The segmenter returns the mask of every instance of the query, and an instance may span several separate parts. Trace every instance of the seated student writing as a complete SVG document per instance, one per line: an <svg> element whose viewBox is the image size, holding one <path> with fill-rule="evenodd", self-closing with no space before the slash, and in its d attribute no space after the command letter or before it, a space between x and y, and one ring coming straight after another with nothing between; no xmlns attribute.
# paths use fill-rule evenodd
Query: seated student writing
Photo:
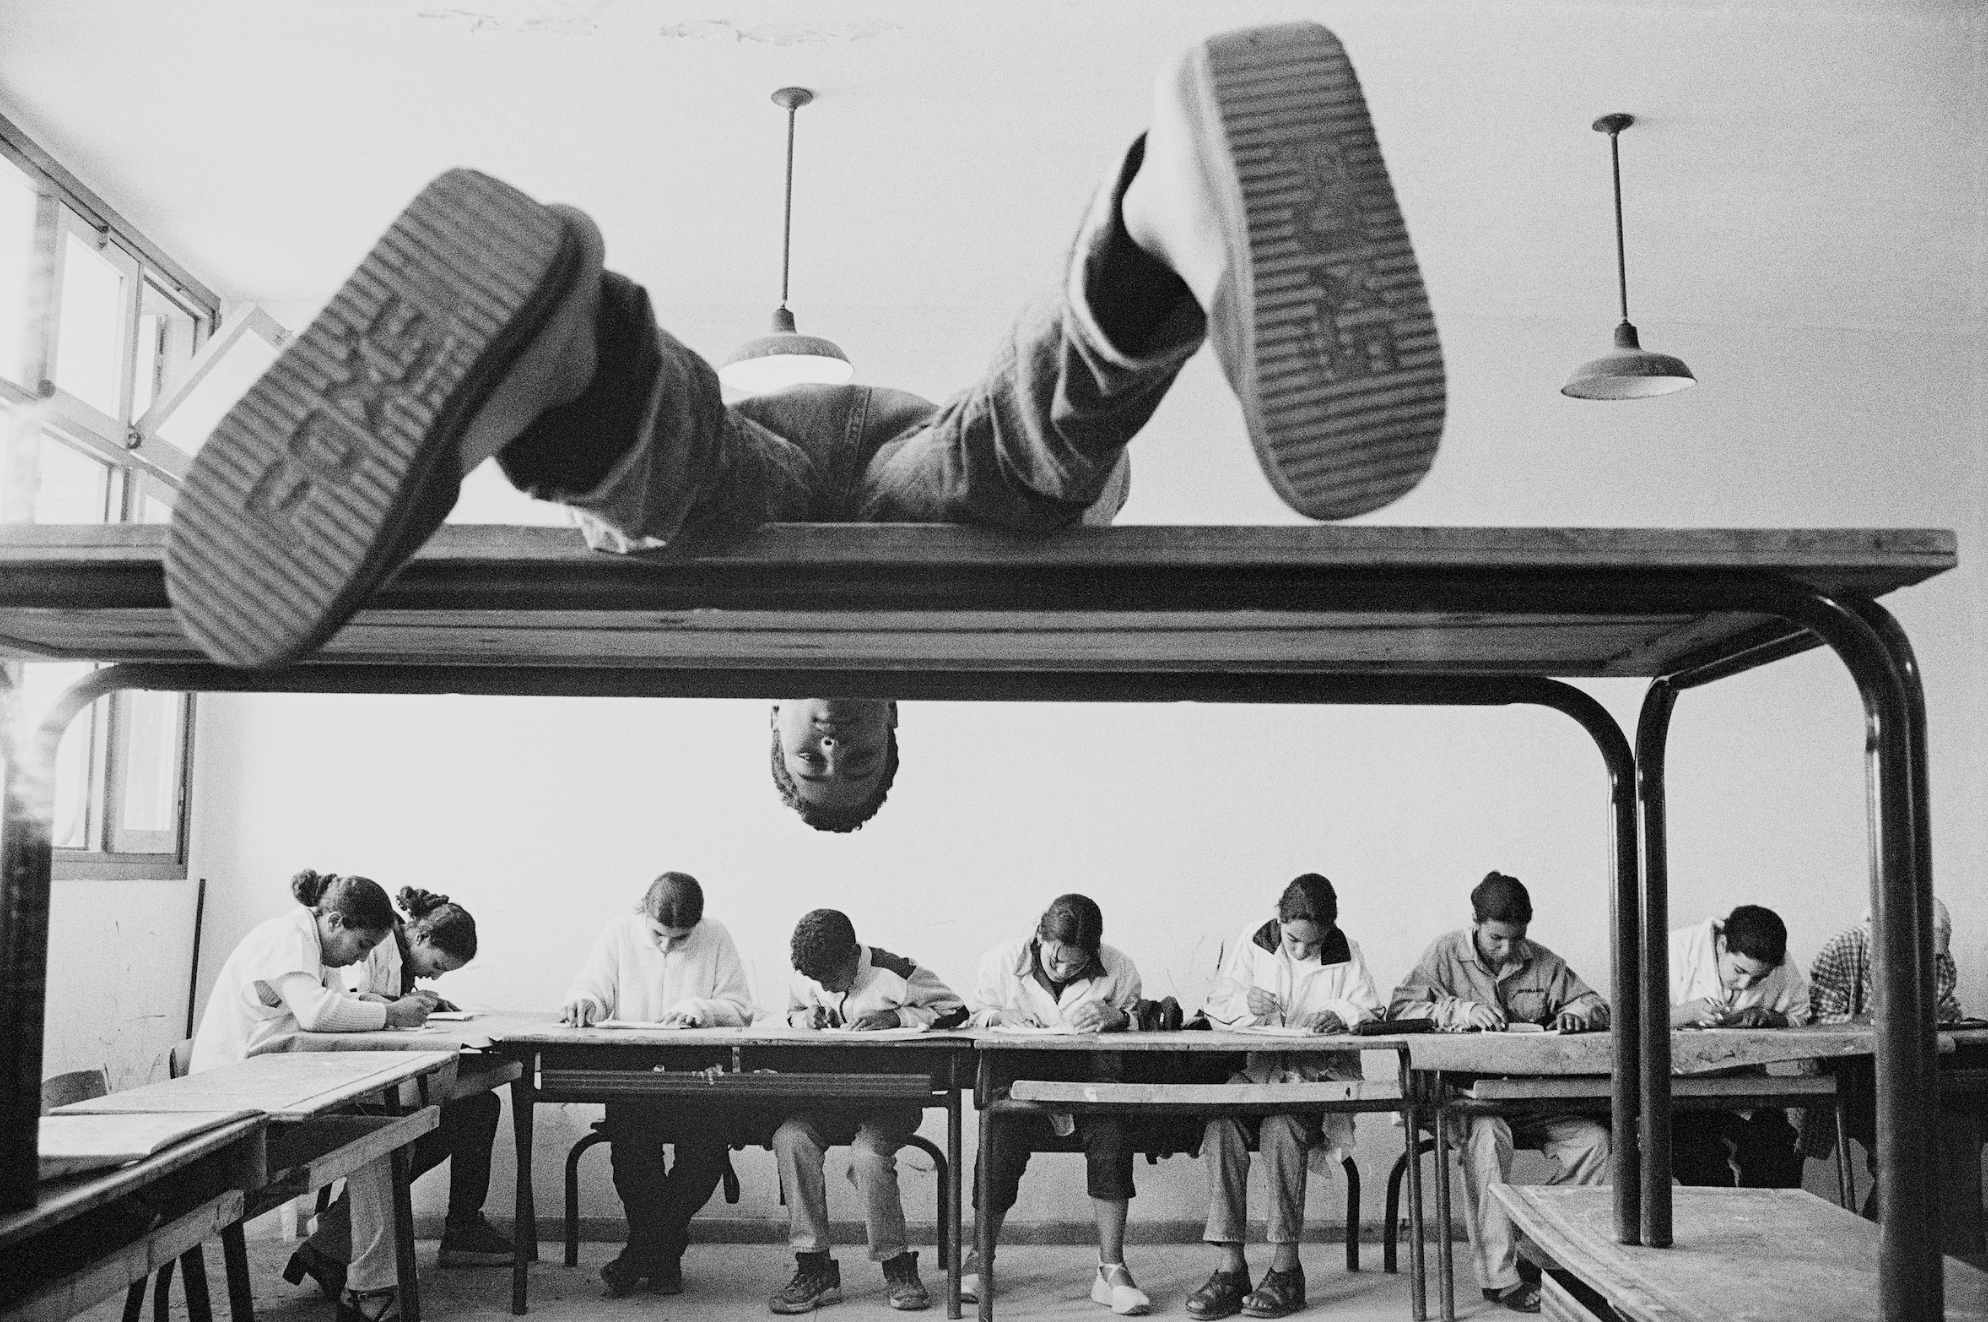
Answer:
<svg viewBox="0 0 1988 1322"><path fill-rule="evenodd" d="M1499 1030L1518 1022L1576 1032L1600 1029L1609 1022L1609 1006L1554 953L1526 936L1534 914L1528 892L1518 879L1493 871L1471 892L1472 926L1436 939L1391 999L1389 1016L1398 1019L1431 1018L1442 1031ZM1539 1285L1521 1278L1511 1217L1491 1194L1492 1185L1508 1182L1515 1147L1536 1148L1559 1163L1550 1184L1600 1185L1608 1179L1609 1131L1591 1118L1567 1115L1512 1117L1481 1115L1457 1118L1465 1188L1464 1211L1475 1271L1484 1296L1516 1312L1539 1312Z"/></svg>
<svg viewBox="0 0 1988 1322"><path fill-rule="evenodd" d="M1824 944L1809 970L1809 1003L1812 1021L1819 1024L1868 1023L1876 1010L1871 912L1867 907L1859 924L1837 934ZM1845 1135L1862 1144L1873 1183L1861 1212L1868 1218L1876 1219L1877 1175L1875 1083L1869 1057L1850 1057L1833 1062L1832 1071L1837 1081ZM1952 921L1946 905L1936 897L1932 900L1934 924L1936 1023L1951 1024L1964 1017L1957 995L1957 969L1950 952ZM1830 1112L1814 1107L1803 1116L1800 1155L1827 1160L1836 1150L1836 1133Z"/></svg>
<svg viewBox="0 0 1988 1322"><path fill-rule="evenodd" d="M1810 1021L1809 995L1799 970L1787 963L1787 931L1781 917L1765 907L1741 904L1723 919L1715 918L1669 933L1671 1024L1672 1028L1782 1028ZM1686 1185L1792 1188L1801 1186L1802 1164L1795 1132L1781 1108L1758 1108L1747 1111L1674 1111L1672 1119L1672 1171L1678 1181Z"/></svg>
<svg viewBox="0 0 1988 1322"><path fill-rule="evenodd" d="M411 1177L419 1177L446 1160L451 1162L449 1203L437 1264L446 1268L509 1264L513 1258L513 1242L490 1224L482 1211L489 1189L492 1146L502 1107L496 1094L486 1090L443 1104L437 1127L418 1139L411 1149ZM416 991L416 979L431 979L461 968L475 957L478 948L475 922L468 912L444 895L409 887L400 890L396 899L407 920L395 919L390 938L377 943L361 962L344 968L343 986L362 999L387 1003ZM329 1261L317 1265L342 1274L347 1257L349 1201L343 1197L326 1210L309 1245ZM454 1008L437 996L430 1007L435 1010ZM294 1264L293 1284L310 1267Z"/></svg>
<svg viewBox="0 0 1988 1322"><path fill-rule="evenodd" d="M1434 322L1354 71L1337 39L1317 24L1291 22L1198 41L1160 72L1148 132L1127 146L1081 223L1064 279L1017 319L985 374L943 405L873 385L803 386L725 404L714 369L659 325L645 290L604 267L603 237L581 211L543 206L494 179L457 170L433 182L201 447L174 508L165 579L186 634L223 664L266 668L291 662L328 639L445 519L465 474L493 456L518 488L577 510L590 544L619 553L719 543L765 521L960 522L1027 537L1111 519L1126 498L1126 449L1205 338L1222 362L1258 459L1281 498L1312 518L1343 518L1384 506L1413 487L1434 459L1446 403ZM883 724L887 703L875 703L845 728L880 755L861 769L825 757L803 776L794 740L776 744L774 774L783 796L817 829L852 831L876 811L896 767Z"/></svg>
<svg viewBox="0 0 1988 1322"><path fill-rule="evenodd" d="M1354 1117L1343 1114L1278 1114L1253 1121L1217 1117L1206 1124L1203 1143L1210 1203L1204 1237L1221 1256L1214 1274L1186 1300L1186 1311L1196 1319L1219 1319L1241 1312L1256 1318L1283 1318L1306 1307L1306 1282L1299 1256L1310 1157L1349 1150L1355 1142ZM1278 900L1276 918L1240 933L1230 945L1203 1012L1216 1027L1287 1026L1319 1033L1346 1033L1355 1024L1378 1017L1384 1008L1358 947L1337 926L1337 895L1328 878L1309 872L1291 880ZM1245 1069L1230 1082L1258 1084L1364 1078L1358 1050L1331 1054L1250 1052ZM1250 1290L1244 1249L1250 1157L1248 1129L1254 1125L1268 1186L1271 1265L1256 1289Z"/></svg>
<svg viewBox="0 0 1988 1322"><path fill-rule="evenodd" d="M823 1169L827 1147L843 1143L851 1146L851 1171L863 1203L870 1258L881 1264L889 1307L905 1311L928 1308L930 1300L917 1272L917 1253L907 1249L904 1216L897 1178L896 1153L922 1122L922 1108L914 1105L868 1108L858 1106L812 1109L788 1116L773 1136L781 1183L790 1211L790 1241L798 1261L794 1278L768 1301L774 1314L802 1313L842 1299L839 1266L832 1256ZM876 1031L956 1022L964 1017L964 1002L932 973L907 958L858 943L850 918L835 909L817 909L801 917L791 937L792 968L786 1014L789 1026L809 1030Z"/></svg>
<svg viewBox="0 0 1988 1322"><path fill-rule="evenodd" d="M970 1023L976 1027L1018 1026L1063 1027L1081 1033L1121 1031L1127 1028L1143 992L1136 965L1119 950L1102 942L1103 918L1099 906L1085 895L1067 894L1056 898L1041 916L1032 934L988 950L979 962ZM1151 1299L1138 1288L1123 1260L1123 1241L1130 1197L1134 1197L1132 1148L1122 1118L1091 1114L1073 1120L1086 1154L1087 1187L1099 1244L1099 1266L1089 1285L1092 1299L1120 1314L1144 1313ZM1072 1117L1012 1117L997 1128L990 1158L991 1205L977 1208L975 1214L990 1218L994 1240L1016 1200L1032 1147L1051 1129L1067 1137ZM962 1267L961 1298L975 1300L982 1286L979 1260L971 1258ZM1080 1063L1077 1077L1089 1078L1088 1064ZM1033 1077L1045 1072L1032 1065Z"/></svg>
<svg viewBox="0 0 1988 1322"><path fill-rule="evenodd" d="M396 918L385 891L372 880L305 871L295 874L290 887L301 907L257 925L245 936L219 970L194 1042L189 1069L195 1073L245 1059L286 1034L374 1031L389 1027L419 1027L425 1022L434 998L426 992L408 992L389 1002L363 999L330 985L332 971L354 965L388 937ZM399 1315L392 1184L388 1159L382 1156L346 1177L352 1213L339 1253L351 1255L348 1267L311 1241L300 1248L284 1273L294 1284L308 1270L338 1302L340 1322L395 1322Z"/></svg>
<svg viewBox="0 0 1988 1322"><path fill-rule="evenodd" d="M561 1006L563 1022L582 1028L612 1017L676 1028L745 1026L755 1014L746 970L726 927L704 915L704 894L697 879L679 871L658 875L632 913L619 914L605 925ZM728 1164L729 1135L675 1125L668 1105L619 1100L606 1105L613 1177L628 1223L624 1250L599 1270L609 1298L629 1295L645 1282L651 1294L678 1294L683 1289L681 1261L688 1244L688 1225L716 1188ZM665 1147L675 1147L675 1165L666 1167Z"/></svg>

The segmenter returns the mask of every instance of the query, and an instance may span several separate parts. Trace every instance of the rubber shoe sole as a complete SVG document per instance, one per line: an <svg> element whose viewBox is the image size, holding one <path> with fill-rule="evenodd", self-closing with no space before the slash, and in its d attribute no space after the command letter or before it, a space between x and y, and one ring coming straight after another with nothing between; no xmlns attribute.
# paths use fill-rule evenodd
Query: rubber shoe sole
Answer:
<svg viewBox="0 0 1988 1322"><path fill-rule="evenodd" d="M817 1308L842 1302L842 1292L839 1286L828 1288L803 1300L792 1301L777 1299L770 1302L770 1311L777 1314L792 1315L810 1312Z"/></svg>
<svg viewBox="0 0 1988 1322"><path fill-rule="evenodd" d="M1433 462L1446 411L1444 373L1434 320L1356 75L1336 37L1315 23L1298 23L1226 33L1203 44L1205 97L1219 115L1238 194L1225 200L1232 243L1228 279L1210 318L1210 336L1243 410L1260 463L1279 496L1295 510L1317 519L1345 518L1384 506L1414 487ZM1231 170L1215 168L1209 177L1231 177Z"/></svg>
<svg viewBox="0 0 1988 1322"><path fill-rule="evenodd" d="M457 446L464 429L557 304L580 264L581 245L564 220L522 193L475 171L455 170L436 178L400 215L324 308L226 415L199 452L176 501L167 547L166 583L184 632L214 660L236 668L274 668L306 655L330 637L447 513L459 486Z"/></svg>

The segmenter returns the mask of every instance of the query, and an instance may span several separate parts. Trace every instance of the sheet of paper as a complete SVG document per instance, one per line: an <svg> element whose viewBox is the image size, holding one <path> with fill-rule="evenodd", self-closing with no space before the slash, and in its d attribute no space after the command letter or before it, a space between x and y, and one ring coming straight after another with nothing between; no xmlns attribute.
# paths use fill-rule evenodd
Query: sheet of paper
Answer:
<svg viewBox="0 0 1988 1322"><path fill-rule="evenodd" d="M428 1016L429 1020L442 1021L466 1021L476 1017L473 1011L439 1011L431 1012Z"/></svg>
<svg viewBox="0 0 1988 1322"><path fill-rule="evenodd" d="M1243 1025L1232 1030L1241 1033L1266 1036L1287 1037L1305 1037L1316 1036L1309 1029L1284 1025Z"/></svg>
<svg viewBox="0 0 1988 1322"><path fill-rule="evenodd" d="M1045 1026L1001 1023L993 1026L991 1031L1002 1034L1028 1036L1075 1035L1075 1030L1066 1025Z"/></svg>
<svg viewBox="0 0 1988 1322"><path fill-rule="evenodd" d="M659 1021L645 1021L614 1018L609 1018L594 1022L590 1027L606 1029L620 1029L644 1031L664 1031L676 1026L665 1024Z"/></svg>

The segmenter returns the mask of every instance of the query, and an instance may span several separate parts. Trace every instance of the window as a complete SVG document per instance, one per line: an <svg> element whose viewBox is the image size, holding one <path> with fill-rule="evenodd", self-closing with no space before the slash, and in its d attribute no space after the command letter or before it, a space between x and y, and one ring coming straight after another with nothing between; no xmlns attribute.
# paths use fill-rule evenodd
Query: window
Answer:
<svg viewBox="0 0 1988 1322"><path fill-rule="evenodd" d="M0 523L165 523L192 447L134 424L182 391L217 322L218 300L4 120L0 120ZM69 723L59 750L53 790L56 876L182 877L193 700L182 694L126 692L99 701ZM5 666L33 722L93 667L90 663L14 662Z"/></svg>

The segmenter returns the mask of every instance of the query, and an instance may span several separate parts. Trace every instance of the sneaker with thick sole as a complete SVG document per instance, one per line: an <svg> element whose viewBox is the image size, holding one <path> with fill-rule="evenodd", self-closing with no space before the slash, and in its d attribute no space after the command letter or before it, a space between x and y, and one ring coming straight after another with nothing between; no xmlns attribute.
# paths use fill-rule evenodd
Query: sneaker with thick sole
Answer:
<svg viewBox="0 0 1988 1322"><path fill-rule="evenodd" d="M445 1268L510 1265L514 1261L515 1251L513 1241L495 1228L479 1213L472 1221L459 1225L446 1223L438 1252L438 1266Z"/></svg>
<svg viewBox="0 0 1988 1322"><path fill-rule="evenodd" d="M960 1300L964 1303L977 1303L982 1286L980 1261L976 1252L968 1252L962 1262L959 1283Z"/></svg>
<svg viewBox="0 0 1988 1322"><path fill-rule="evenodd" d="M1357 77L1336 36L1313 22L1244 29L1208 38L1163 73L1143 169L1154 168L1173 232L1167 257L1204 303L1212 345L1239 402L1261 466L1284 503L1315 519L1342 519L1384 506L1414 487L1432 464L1445 418L1445 379L1434 319Z"/></svg>
<svg viewBox="0 0 1988 1322"><path fill-rule="evenodd" d="M1114 1314L1131 1316L1147 1314L1151 1306L1150 1297L1136 1285L1128 1269L1122 1264L1108 1265L1100 1264L1092 1282L1090 1294L1093 1301L1109 1308Z"/></svg>
<svg viewBox="0 0 1988 1322"><path fill-rule="evenodd" d="M444 519L459 492L461 436L548 322L573 302L590 252L585 226L496 180L469 170L451 170L419 193L309 325L231 408L198 452L176 500L166 554L166 585L184 632L217 662L246 669L280 666L309 653L331 636Z"/></svg>
<svg viewBox="0 0 1988 1322"><path fill-rule="evenodd" d="M886 1301L891 1308L902 1311L919 1311L930 1307L930 1297L919 1276L917 1267L918 1255L915 1251L907 1251L894 1258L884 1261L881 1265L886 1284Z"/></svg>
<svg viewBox="0 0 1988 1322"><path fill-rule="evenodd" d="M799 1314L842 1301L838 1264L827 1253L819 1254L797 1255L797 1271L788 1284L769 1298L769 1308L775 1314Z"/></svg>

